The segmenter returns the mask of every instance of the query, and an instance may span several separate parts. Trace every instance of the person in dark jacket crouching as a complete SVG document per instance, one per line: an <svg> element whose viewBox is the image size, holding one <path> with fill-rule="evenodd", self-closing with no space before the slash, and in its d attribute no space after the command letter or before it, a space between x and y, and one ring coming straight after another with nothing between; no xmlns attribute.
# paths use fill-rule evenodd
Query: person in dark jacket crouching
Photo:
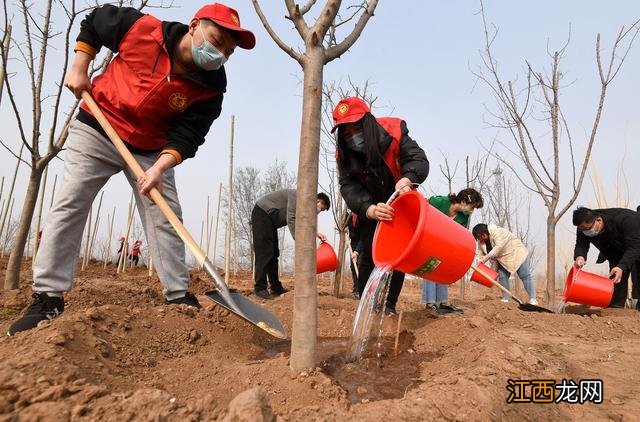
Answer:
<svg viewBox="0 0 640 422"><path fill-rule="evenodd" d="M579 268L585 265L588 252L591 244L601 251L597 263L608 261L610 268L610 275L614 283L614 291L609 307L624 308L628 290L628 280L633 264L637 265L640 258L640 214L634 211L622 208L594 209L579 207L573 212L573 225L577 227L574 255L574 265Z"/></svg>
<svg viewBox="0 0 640 422"><path fill-rule="evenodd" d="M341 100L332 112L335 125L332 131L337 130L337 164L339 172L340 191L349 209L358 216L360 222L359 231L362 246L359 258L358 294L362 294L374 266L372 255L373 238L378 221L388 221L393 219L393 208L385 203L396 190L403 192L411 190L414 183L422 183L427 177L429 170L429 163L423 149L409 136L407 126L404 120L392 117L376 118L372 115L368 106L361 98L351 97ZM384 311L388 314L395 314L397 300L402 288L405 274L394 270Z"/></svg>

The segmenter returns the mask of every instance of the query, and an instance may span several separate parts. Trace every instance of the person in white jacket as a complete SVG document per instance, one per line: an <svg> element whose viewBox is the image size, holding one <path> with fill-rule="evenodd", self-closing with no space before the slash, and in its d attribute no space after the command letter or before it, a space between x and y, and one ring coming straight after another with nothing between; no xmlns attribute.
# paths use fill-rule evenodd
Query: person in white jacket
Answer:
<svg viewBox="0 0 640 422"><path fill-rule="evenodd" d="M537 305L535 280L530 265L529 252L526 247L518 237L508 230L498 226L485 224L481 223L474 226L472 233L479 245L480 256L479 260L483 263L491 259L495 260L498 264L499 280L500 284L509 289L509 279L512 273L516 272L518 276L522 281L529 296L529 304ZM509 296L503 293L503 301L509 301Z"/></svg>

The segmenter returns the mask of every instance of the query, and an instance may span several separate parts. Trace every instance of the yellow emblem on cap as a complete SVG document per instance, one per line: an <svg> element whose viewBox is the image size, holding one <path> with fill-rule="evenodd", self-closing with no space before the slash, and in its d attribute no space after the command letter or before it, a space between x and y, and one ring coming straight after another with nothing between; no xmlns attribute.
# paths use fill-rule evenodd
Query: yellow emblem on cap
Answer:
<svg viewBox="0 0 640 422"><path fill-rule="evenodd" d="M343 115L347 113L349 109L349 107L347 104L343 104L338 107L338 113L341 115Z"/></svg>
<svg viewBox="0 0 640 422"><path fill-rule="evenodd" d="M235 13L231 13L231 16L230 14L232 21L236 24L234 25L240 26L240 23L239 18Z"/></svg>
<svg viewBox="0 0 640 422"><path fill-rule="evenodd" d="M171 108L178 111L183 111L187 106L187 98L185 94L178 92L171 94L168 101Z"/></svg>

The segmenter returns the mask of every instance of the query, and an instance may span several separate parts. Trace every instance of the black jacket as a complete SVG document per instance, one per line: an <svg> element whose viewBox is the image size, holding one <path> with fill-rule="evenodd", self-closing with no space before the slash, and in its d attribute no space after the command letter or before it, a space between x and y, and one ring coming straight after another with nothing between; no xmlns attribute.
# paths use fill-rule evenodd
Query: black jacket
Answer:
<svg viewBox="0 0 640 422"><path fill-rule="evenodd" d="M221 114L223 97L227 83L224 66L214 71L199 70L182 76L189 79L207 89L215 90L221 93L210 100L192 104L172 123L167 134L167 145L162 149L170 149L178 151L184 160L194 156L199 146L203 144L205 136L208 132L212 123ZM105 5L93 10L81 23L81 30L76 40L89 44L98 51L104 46L108 48L116 54L119 50L120 43L134 23L144 15L135 8L123 7L116 7L112 5ZM188 26L177 22L163 22L162 25L164 42L171 59L179 42L188 31ZM107 137L100 125L92 115L81 109L77 119L89 125ZM139 151L127 143L128 148L135 152Z"/></svg>
<svg viewBox="0 0 640 422"><path fill-rule="evenodd" d="M602 216L604 223L604 230L596 236L590 238L577 229L574 259L581 255L586 259L591 243L600 250L600 257L599 261L608 260L611 267L618 267L624 271L629 271L633 264L640 259L640 214L632 210L621 208L610 208L608 209L598 209L594 210Z"/></svg>
<svg viewBox="0 0 640 422"><path fill-rule="evenodd" d="M337 162L339 173L339 181L341 194L350 210L357 214L359 218L366 218L366 212L369 206L382 202L386 202L395 190L395 181L389 168L381 160L381 165L375 168L366 165L365 157L355 153L342 146L338 141L338 157ZM426 178L429 172L429 162L424 151L408 134L406 123L402 120L399 162L401 175L408 178L414 183L422 183ZM392 143L392 137L378 124L377 142L382 155Z"/></svg>

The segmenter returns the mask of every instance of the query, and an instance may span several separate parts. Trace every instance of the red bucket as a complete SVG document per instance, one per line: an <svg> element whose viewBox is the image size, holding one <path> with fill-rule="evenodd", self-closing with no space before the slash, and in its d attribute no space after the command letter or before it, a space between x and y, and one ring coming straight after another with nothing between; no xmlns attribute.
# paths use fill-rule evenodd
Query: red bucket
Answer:
<svg viewBox="0 0 640 422"><path fill-rule="evenodd" d="M573 266L566 279L563 295L564 301L599 307L605 307L609 305L613 294L613 281L606 277L584 271Z"/></svg>
<svg viewBox="0 0 640 422"><path fill-rule="evenodd" d="M331 245L323 241L317 250L317 274L323 273L329 271L333 271L337 270L338 260L334 250Z"/></svg>
<svg viewBox="0 0 640 422"><path fill-rule="evenodd" d="M381 221L376 230L373 245L373 260L377 266L389 266L394 269L442 284L451 284L463 277L471 265L475 255L475 240L470 232L434 207L416 190L401 195L392 204L394 211L393 221Z"/></svg>
<svg viewBox="0 0 640 422"><path fill-rule="evenodd" d="M480 270L484 273L489 276L494 280L497 281L499 276L498 272L483 263L477 263L476 268ZM487 287L492 288L493 284L477 271L474 271L471 276L471 280Z"/></svg>

